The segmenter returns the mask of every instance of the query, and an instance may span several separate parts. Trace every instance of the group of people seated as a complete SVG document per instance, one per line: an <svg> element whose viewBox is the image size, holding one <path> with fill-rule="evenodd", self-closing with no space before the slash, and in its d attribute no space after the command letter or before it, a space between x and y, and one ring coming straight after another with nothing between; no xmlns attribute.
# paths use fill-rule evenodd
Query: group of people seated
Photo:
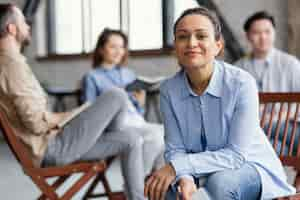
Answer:
<svg viewBox="0 0 300 200"><path fill-rule="evenodd" d="M21 51L22 47L30 42L30 29L20 9L12 4L0 4L0 110L5 112L17 135L30 151L32 159L37 166L50 166L63 165L79 161L90 161L104 159L114 155L120 155L122 173L124 177L124 189L129 200L140 200L148 198L152 200L180 198L186 200L190 200L199 187L204 187L211 199L238 200L270 199L295 193L295 188L288 184L282 165L259 124L258 91L271 92L300 91L299 62L296 58L279 50L274 47L275 33L275 20L266 12L257 12L246 21L244 28L248 40L252 47L252 52L245 58L232 65L216 59L224 47L220 21L213 12L203 7L186 9L174 24L174 47L177 60L181 68L179 72L161 84L160 93L160 107L163 118L163 125L146 122L143 117L143 106L145 99L145 92L141 90L127 92L125 88L137 78L134 72L125 66L128 55L128 41L126 35L119 30L105 29L100 35L93 53L92 70L85 75L82 81L82 101L92 104L61 128L58 124L71 115L73 111L55 113L47 109L47 96L32 71Z"/></svg>

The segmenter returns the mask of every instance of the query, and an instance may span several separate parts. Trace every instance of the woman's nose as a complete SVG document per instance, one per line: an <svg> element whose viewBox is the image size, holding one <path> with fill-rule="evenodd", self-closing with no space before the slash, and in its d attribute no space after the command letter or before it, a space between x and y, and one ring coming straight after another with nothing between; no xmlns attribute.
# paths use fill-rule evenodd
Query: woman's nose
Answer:
<svg viewBox="0 0 300 200"><path fill-rule="evenodd" d="M196 47L197 45L197 41L196 37L192 34L189 38L188 42L188 46L192 48L192 47Z"/></svg>

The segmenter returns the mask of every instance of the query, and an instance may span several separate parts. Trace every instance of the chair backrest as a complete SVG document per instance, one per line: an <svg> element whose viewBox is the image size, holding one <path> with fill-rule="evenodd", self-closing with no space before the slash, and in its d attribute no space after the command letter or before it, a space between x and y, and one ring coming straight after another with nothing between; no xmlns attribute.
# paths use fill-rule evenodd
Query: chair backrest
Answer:
<svg viewBox="0 0 300 200"><path fill-rule="evenodd" d="M299 120L300 98L300 93L259 93L260 113L260 126L264 129L267 136L270 140L274 148L279 155L280 158L284 165L293 166L296 170L300 171L300 135L298 127Z"/></svg>
<svg viewBox="0 0 300 200"><path fill-rule="evenodd" d="M0 110L0 127L2 131L2 133L5 139L11 150L23 168L35 168L33 163L29 155L30 155L28 150L16 135L7 118L5 113L1 108Z"/></svg>

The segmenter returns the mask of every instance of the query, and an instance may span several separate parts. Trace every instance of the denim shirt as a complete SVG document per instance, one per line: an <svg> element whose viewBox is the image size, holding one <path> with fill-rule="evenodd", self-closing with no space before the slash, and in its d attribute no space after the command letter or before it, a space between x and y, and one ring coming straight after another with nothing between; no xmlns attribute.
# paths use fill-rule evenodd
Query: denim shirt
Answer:
<svg viewBox="0 0 300 200"><path fill-rule="evenodd" d="M262 182L262 199L269 199L280 196L283 196L295 193L295 189L287 183L287 179L280 161L259 125L258 103L258 93L255 81L251 75L241 69L220 61L215 61L214 64L213 74L208 86L201 96L195 95L192 91L187 80L184 70L182 70L173 77L165 81L161 86L160 103L165 129L165 142L166 146L165 155L166 162L171 163L176 172L176 180L183 176L188 177L199 178L207 176L212 173L224 170L240 168L245 162L252 164L260 174ZM205 143L202 141L203 133L205 137Z"/></svg>
<svg viewBox="0 0 300 200"><path fill-rule="evenodd" d="M98 67L93 70L92 70L85 75L82 82L83 86L83 90L82 94L81 99L84 102L88 101L93 102L96 100L97 96L101 95L102 92L110 89L114 87L124 88L129 84L135 81L136 79L136 75L130 70L128 68L116 66L111 69L107 69L100 67ZM128 92L129 97L131 101L139 113L142 114L144 113L144 109L139 105L138 101L134 98L130 92Z"/></svg>

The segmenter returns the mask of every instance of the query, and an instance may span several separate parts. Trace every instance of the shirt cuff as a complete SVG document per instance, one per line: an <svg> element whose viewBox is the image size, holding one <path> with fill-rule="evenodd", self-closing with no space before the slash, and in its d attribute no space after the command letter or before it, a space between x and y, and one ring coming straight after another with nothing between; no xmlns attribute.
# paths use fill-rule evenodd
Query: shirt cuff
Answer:
<svg viewBox="0 0 300 200"><path fill-rule="evenodd" d="M177 187L179 183L178 182L183 178L188 179L194 181L194 180L193 176L192 176L188 174L184 174L186 175L182 175L176 176L175 180L171 183L172 187L177 190Z"/></svg>
<svg viewBox="0 0 300 200"><path fill-rule="evenodd" d="M178 176L179 176L187 174L193 174L193 170L192 172L191 167L189 160L189 156L188 155L184 155L184 156L177 157L177 158L170 161L171 164L175 171L177 177Z"/></svg>
<svg viewBox="0 0 300 200"><path fill-rule="evenodd" d="M194 180L193 176L189 175L190 174L186 174L184 175L180 175L176 177L174 182L176 182L176 183L181 179L183 178L188 179L192 181L194 181Z"/></svg>

